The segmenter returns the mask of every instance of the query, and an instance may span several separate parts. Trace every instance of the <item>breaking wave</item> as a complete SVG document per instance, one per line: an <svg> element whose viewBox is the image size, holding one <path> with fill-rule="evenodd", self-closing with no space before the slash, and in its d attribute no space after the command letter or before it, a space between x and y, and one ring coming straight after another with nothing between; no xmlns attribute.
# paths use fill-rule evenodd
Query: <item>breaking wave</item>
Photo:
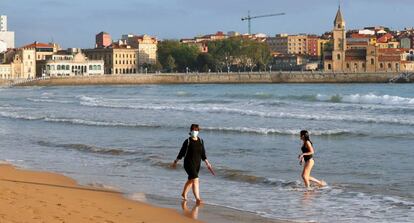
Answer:
<svg viewBox="0 0 414 223"><path fill-rule="evenodd" d="M43 98L39 99L35 98L27 98L28 101L35 102L52 103L69 104L75 103L74 101L60 100L49 99Z"/></svg>
<svg viewBox="0 0 414 223"><path fill-rule="evenodd" d="M100 147L92 145L80 144L62 144L54 143L46 141L38 141L37 144L41 146L47 147L62 148L74 150L82 152L93 153L107 155L112 155L116 156L123 155L129 155L138 154L136 153L138 152L119 148L110 148Z"/></svg>
<svg viewBox="0 0 414 223"><path fill-rule="evenodd" d="M398 118L391 116L387 117L369 116L357 116L350 114L351 115L323 114L299 114L283 112L274 112L245 109L220 106L197 106L175 105L144 105L118 104L109 102L102 99L92 98L83 96L82 98L81 104L85 106L130 109L143 110L166 111L196 112L198 113L202 112L207 113L222 113L239 115L244 116L251 116L267 118L283 118L307 120L328 121L340 121L355 122L370 123L389 124L410 125L414 125L414 120L405 118L404 117Z"/></svg>
<svg viewBox="0 0 414 223"><path fill-rule="evenodd" d="M275 134L276 135L295 135L299 134L300 130L298 129L284 129L264 128L260 128L240 127L203 127L203 130L212 131L232 132L239 133L249 133L267 135ZM357 135L366 135L362 133L353 132L348 130L337 129L333 129L335 130L314 130L309 132L313 135L322 136L329 136L350 135L354 134Z"/></svg>
<svg viewBox="0 0 414 223"><path fill-rule="evenodd" d="M0 116L8 118L17 119L28 120L33 121L38 120L42 120L47 122L51 122L64 123L78 125L94 126L111 127L122 127L139 128L143 128L147 127L152 128L158 128L162 126L158 125L147 124L135 123L114 122L102 121L98 121L88 120L73 118L57 118L45 116L36 116L24 115L13 112L0 112Z"/></svg>
<svg viewBox="0 0 414 223"><path fill-rule="evenodd" d="M369 104L392 105L410 105L414 106L414 98L409 98L396 96L386 95L377 95L370 93L372 94L359 95L361 94L343 95L327 95L319 94L316 96L316 100L321 101L327 101L339 103L344 103L365 104Z"/></svg>

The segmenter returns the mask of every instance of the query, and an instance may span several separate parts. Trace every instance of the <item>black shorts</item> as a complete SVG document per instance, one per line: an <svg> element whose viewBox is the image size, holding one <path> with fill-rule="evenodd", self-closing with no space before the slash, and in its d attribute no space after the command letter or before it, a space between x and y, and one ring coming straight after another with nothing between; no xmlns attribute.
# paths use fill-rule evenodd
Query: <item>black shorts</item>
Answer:
<svg viewBox="0 0 414 223"><path fill-rule="evenodd" d="M199 176L198 177L199 172L199 168L190 167L186 167L184 168L188 176L188 180L192 180L198 178Z"/></svg>

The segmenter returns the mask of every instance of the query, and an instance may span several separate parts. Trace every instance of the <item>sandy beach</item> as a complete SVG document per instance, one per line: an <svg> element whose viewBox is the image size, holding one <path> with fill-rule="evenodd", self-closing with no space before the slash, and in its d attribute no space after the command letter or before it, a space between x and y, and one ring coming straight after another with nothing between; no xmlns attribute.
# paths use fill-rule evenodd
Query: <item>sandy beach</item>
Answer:
<svg viewBox="0 0 414 223"><path fill-rule="evenodd" d="M71 179L61 175L50 173L21 170L9 165L0 165L0 171L1 175L0 180L0 222L5 223L19 222L42 223L52 223L56 222L63 223L71 222L94 223L125 223L132 222L136 223L179 222L187 223L199 221L188 218L173 210L155 207L126 199L119 192L81 186Z"/></svg>

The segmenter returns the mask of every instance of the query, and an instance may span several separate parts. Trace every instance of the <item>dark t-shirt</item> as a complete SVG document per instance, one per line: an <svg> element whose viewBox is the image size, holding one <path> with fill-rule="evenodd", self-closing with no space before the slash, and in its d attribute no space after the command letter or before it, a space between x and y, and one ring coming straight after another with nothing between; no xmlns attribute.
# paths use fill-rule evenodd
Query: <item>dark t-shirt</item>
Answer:
<svg viewBox="0 0 414 223"><path fill-rule="evenodd" d="M200 169L201 161L201 160L205 161L207 159L203 141L200 137L198 140L194 140L191 138L189 138L184 141L180 151L177 157L178 161L184 157L184 167L187 173L193 177L199 176L198 175L198 173ZM190 140L189 142L187 141Z"/></svg>

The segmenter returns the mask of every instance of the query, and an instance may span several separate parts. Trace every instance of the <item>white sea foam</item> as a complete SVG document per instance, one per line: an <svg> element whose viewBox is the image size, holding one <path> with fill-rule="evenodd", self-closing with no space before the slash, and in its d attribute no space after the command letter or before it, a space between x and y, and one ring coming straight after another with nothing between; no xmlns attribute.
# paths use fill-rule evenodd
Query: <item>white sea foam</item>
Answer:
<svg viewBox="0 0 414 223"><path fill-rule="evenodd" d="M145 193L134 193L128 196L128 198L131 198L129 199L137 201L142 202L147 202L147 198Z"/></svg>
<svg viewBox="0 0 414 223"><path fill-rule="evenodd" d="M82 105L87 106L100 107L133 109L142 110L171 111L191 112L218 113L234 114L244 116L254 116L268 118L279 118L302 119L307 120L330 121L347 121L352 122L375 123L395 124L404 125L414 125L414 120L405 117L383 116L362 116L348 115L311 113L309 114L298 113L276 112L253 110L237 108L227 107L223 105L203 106L172 105L136 104L120 104L108 102L107 101L94 98L86 97L81 102Z"/></svg>
<svg viewBox="0 0 414 223"><path fill-rule="evenodd" d="M37 102L53 103L69 104L74 103L73 101L61 100L48 99L42 98L41 99L35 98L27 98L28 101Z"/></svg>
<svg viewBox="0 0 414 223"><path fill-rule="evenodd" d="M266 128L262 128L240 127L203 127L204 130L217 131L229 132L250 133L267 135L271 134L290 135L295 135L299 134L300 130L296 129L282 129ZM320 136L325 135L333 135L354 134L361 134L363 133L358 133L350 131L351 130L337 129L333 129L331 130L312 130L310 131L312 135L316 135Z"/></svg>
<svg viewBox="0 0 414 223"><path fill-rule="evenodd" d="M370 104L393 105L414 105L414 98L409 98L396 96L386 95L376 95L372 93L368 94L362 95L361 94L341 95L327 95L319 94L315 97L319 101L341 102L345 103L364 104Z"/></svg>

